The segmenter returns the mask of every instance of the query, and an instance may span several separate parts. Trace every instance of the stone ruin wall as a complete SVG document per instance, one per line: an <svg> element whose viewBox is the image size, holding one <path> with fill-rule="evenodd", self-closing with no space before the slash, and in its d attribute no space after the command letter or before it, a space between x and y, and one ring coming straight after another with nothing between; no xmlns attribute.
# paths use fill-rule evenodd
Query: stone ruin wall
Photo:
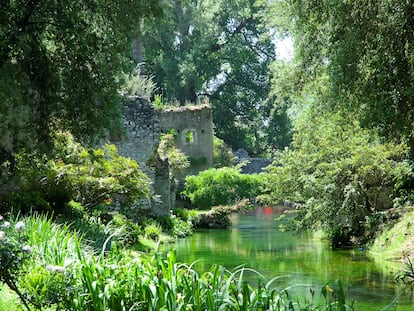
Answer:
<svg viewBox="0 0 414 311"><path fill-rule="evenodd" d="M243 164L241 171L244 174L258 174L264 171L265 168L273 163L273 159L271 158L251 158L247 152L243 149L239 149L233 153L234 157L234 164L238 165L239 164Z"/></svg>
<svg viewBox="0 0 414 311"><path fill-rule="evenodd" d="M175 138L175 146L187 155L190 161L191 165L182 175L177 177L181 180L187 175L195 174L212 166L213 158L213 132L212 111L211 106L205 104L196 106L169 108L159 114L160 124L162 132L167 132L172 130L176 133Z"/></svg>
<svg viewBox="0 0 414 311"><path fill-rule="evenodd" d="M194 164L181 176L177 177L181 179L188 174L194 174L200 171L211 167L213 154L213 128L211 107L207 105L195 106L190 108L184 107L172 108L159 112L155 110L151 102L146 98L136 97L123 98L123 116L122 120L123 126L126 131L124 137L112 140L121 155L135 160L140 164L140 168L152 179L154 192L159 196L161 203L155 205L147 203L141 204L150 208L157 214L168 214L175 203L175 186L171 185L168 161L163 161L157 156L156 152L161 134L168 132L173 129L176 133L175 142L177 148L184 152ZM148 166L149 159L155 160L155 169Z"/></svg>
<svg viewBox="0 0 414 311"><path fill-rule="evenodd" d="M161 203L157 204L144 200L130 207L126 210L122 210L121 205L116 206L114 210L120 210L129 217L133 218L137 217L142 209L153 210L155 213L162 214L169 212L169 201L165 200L170 196L165 197L165 193L160 194L156 187L160 184L161 178L169 173L168 169L160 165L160 170L166 169L166 172L156 174L155 170L150 168L147 164L159 142L160 133L159 122L153 106L150 101L144 98L135 96L122 98L122 126L125 131L121 137L113 138L110 140L117 148L120 155L130 158L138 162L141 170L152 179L154 192L160 197ZM163 189L169 189L169 181L164 180Z"/></svg>
<svg viewBox="0 0 414 311"><path fill-rule="evenodd" d="M137 161L148 174L148 168L146 165L147 161L153 154L155 146L158 146L160 134L159 120L157 117L155 110L151 102L144 98L131 96L122 100L123 111L122 124L124 129L126 130L125 137L118 140L112 141L117 147L121 155L128 157Z"/></svg>

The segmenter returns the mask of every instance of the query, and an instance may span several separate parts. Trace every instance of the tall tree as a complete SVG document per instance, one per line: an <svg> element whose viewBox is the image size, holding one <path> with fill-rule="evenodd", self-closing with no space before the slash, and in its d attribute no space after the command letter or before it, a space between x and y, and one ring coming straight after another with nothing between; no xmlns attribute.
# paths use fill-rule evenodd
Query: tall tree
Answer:
<svg viewBox="0 0 414 311"><path fill-rule="evenodd" d="M364 0L350 1L336 0L328 1L294 0L289 2L283 1L275 4L278 13L282 5L285 11L284 21L292 21L290 31L296 42L297 60L300 64L300 82L306 83L324 71L329 75L330 102L334 108L348 109L358 113L361 123L377 130L384 136L393 140L404 140L409 143L411 150L411 158L414 158L414 51L414 3L410 1Z"/></svg>
<svg viewBox="0 0 414 311"><path fill-rule="evenodd" d="M218 0L191 1L187 0L168 0L169 7L162 21L156 21L156 25L149 25L143 35L143 43L145 67L147 71L153 74L163 96L168 100L177 100L183 103L187 101L193 102L207 97L213 106L213 115L217 135L235 148L244 147L253 153L260 153L265 150L269 140L275 137L273 129L279 125L272 123L278 119L276 113L272 116L270 112L281 113L273 108L273 101L268 99L270 88L269 64L275 59L275 48L268 29L262 25L262 15L266 5L259 5L255 0L236 0L232 1Z"/></svg>
<svg viewBox="0 0 414 311"><path fill-rule="evenodd" d="M137 29L139 19L161 12L159 0L108 1L104 0L79 0L67 1L45 0L30 0L14 1L6 0L1 2L0 21L0 156L11 153L22 147L45 147L56 129L70 130L78 139L88 140L112 125L119 115L117 100L117 91L120 73L129 65L128 56L132 34Z"/></svg>

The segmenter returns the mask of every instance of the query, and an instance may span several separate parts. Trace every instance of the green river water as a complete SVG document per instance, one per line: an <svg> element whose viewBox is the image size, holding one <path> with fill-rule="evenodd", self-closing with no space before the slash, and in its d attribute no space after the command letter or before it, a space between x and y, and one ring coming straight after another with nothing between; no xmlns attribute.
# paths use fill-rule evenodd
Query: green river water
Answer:
<svg viewBox="0 0 414 311"><path fill-rule="evenodd" d="M386 306L398 296L398 305L396 311L414 310L413 289L396 284L394 280L394 272L377 264L366 256L365 252L360 250L332 251L327 243L304 235L297 235L291 232L283 232L277 229L279 224L274 219L281 210L277 208L260 208L256 210L232 216L232 227L226 230L212 229L197 231L193 236L178 240L175 246L178 261L190 263L197 261L195 268L200 272L208 270L212 264L219 264L231 269L240 265L257 270L269 280L276 276L286 276L276 281L274 285L281 289L292 285L303 284L305 286L296 286L291 290L298 295L310 297L310 288L314 288L317 297L324 284L335 279L340 279L345 288L348 295L354 302L356 309L361 311L380 310ZM258 278L252 275L246 275L254 285Z"/></svg>

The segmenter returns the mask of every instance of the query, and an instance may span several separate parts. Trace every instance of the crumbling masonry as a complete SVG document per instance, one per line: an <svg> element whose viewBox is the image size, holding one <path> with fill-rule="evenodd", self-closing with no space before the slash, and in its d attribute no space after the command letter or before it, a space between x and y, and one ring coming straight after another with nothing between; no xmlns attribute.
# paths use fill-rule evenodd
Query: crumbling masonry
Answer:
<svg viewBox="0 0 414 311"><path fill-rule="evenodd" d="M172 130L176 133L175 138L175 146L187 155L191 163L190 168L182 175L177 177L182 179L185 175L192 174L211 167L213 155L213 133L212 110L209 105L204 105L185 107L170 108L160 111L155 110L151 102L145 98L133 96L123 99L123 123L126 133L120 138L111 140L117 147L121 155L135 160L140 164L141 168L153 181L154 192L160 197L160 203L151 207L156 214L168 214L174 205L175 199L175 186L171 184L168 160L162 161L157 154L157 150L161 134ZM155 167L150 168L148 164L149 159L155 159Z"/></svg>

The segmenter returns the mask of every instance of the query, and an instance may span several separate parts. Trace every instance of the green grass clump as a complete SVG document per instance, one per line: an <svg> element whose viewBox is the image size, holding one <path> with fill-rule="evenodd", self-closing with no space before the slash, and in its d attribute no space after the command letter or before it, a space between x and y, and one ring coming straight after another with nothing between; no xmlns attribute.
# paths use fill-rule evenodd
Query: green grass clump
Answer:
<svg viewBox="0 0 414 311"><path fill-rule="evenodd" d="M384 230L381 235L378 236L370 248L370 253L374 259L384 261L398 261L407 256L412 258L414 255L413 248L414 250L414 237L412 233L412 229L414 226L414 212L410 211L403 215L397 223L395 223L393 227L388 230Z"/></svg>

